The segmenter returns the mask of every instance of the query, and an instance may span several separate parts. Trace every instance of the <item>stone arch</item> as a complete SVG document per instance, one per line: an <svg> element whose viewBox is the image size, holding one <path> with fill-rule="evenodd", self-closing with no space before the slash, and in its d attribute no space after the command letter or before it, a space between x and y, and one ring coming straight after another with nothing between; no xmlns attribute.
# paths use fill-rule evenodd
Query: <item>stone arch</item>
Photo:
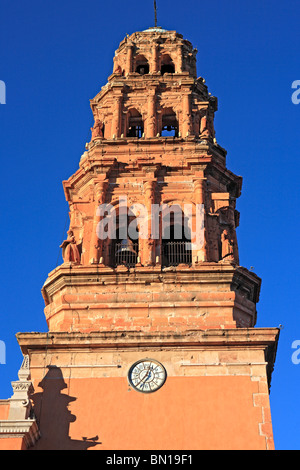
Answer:
<svg viewBox="0 0 300 470"><path fill-rule="evenodd" d="M180 264L192 264L192 257L191 234L190 228L180 203L176 203L171 205L169 204L165 204L162 210L161 223L161 258L162 266L166 267L171 266L176 266Z"/></svg>
<svg viewBox="0 0 300 470"><path fill-rule="evenodd" d="M110 231L111 236L107 238L105 250L106 254L106 264L115 267L122 265L129 267L133 267L137 262L139 247L139 234L138 219L135 213L131 211L126 202L121 205L119 200L117 201L113 201L109 206L112 219L111 223L113 224Z"/></svg>
<svg viewBox="0 0 300 470"><path fill-rule="evenodd" d="M143 137L144 131L144 123L142 115L137 108L130 108L127 113L126 134L127 137L135 137L139 138Z"/></svg>
<svg viewBox="0 0 300 470"><path fill-rule="evenodd" d="M172 107L166 107L168 108L163 108L161 114L161 135L164 136L169 137L167 136L178 137L179 135L179 122L176 113Z"/></svg>
<svg viewBox="0 0 300 470"><path fill-rule="evenodd" d="M135 58L134 63L134 70L135 72L141 74L139 75L144 75L149 73L149 64L148 59L142 54L140 54Z"/></svg>
<svg viewBox="0 0 300 470"><path fill-rule="evenodd" d="M170 55L166 53L161 56L160 66L161 74L163 75L166 73L175 73L175 65Z"/></svg>

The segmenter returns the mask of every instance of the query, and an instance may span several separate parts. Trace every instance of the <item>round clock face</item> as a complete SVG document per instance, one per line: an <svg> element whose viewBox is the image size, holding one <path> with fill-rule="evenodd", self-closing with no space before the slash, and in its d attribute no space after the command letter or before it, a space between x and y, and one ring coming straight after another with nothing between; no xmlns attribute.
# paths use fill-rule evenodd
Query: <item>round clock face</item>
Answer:
<svg viewBox="0 0 300 470"><path fill-rule="evenodd" d="M166 379L166 371L162 364L154 360L146 359L145 360L141 360L132 365L128 375L129 381L133 388L141 392L150 393L156 391L161 388L164 383Z"/></svg>

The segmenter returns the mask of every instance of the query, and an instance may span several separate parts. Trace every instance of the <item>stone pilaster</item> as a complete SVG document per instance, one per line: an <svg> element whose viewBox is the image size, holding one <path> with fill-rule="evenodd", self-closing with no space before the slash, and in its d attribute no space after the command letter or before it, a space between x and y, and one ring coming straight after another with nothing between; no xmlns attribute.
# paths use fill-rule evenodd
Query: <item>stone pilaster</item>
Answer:
<svg viewBox="0 0 300 470"><path fill-rule="evenodd" d="M90 252L90 264L97 264L102 256L103 243L103 239L98 237L98 225L101 220L101 215L99 206L105 203L105 198L107 185L107 181L101 181L96 184L95 191L95 204L93 225L91 237Z"/></svg>
<svg viewBox="0 0 300 470"><path fill-rule="evenodd" d="M155 89L149 93L148 100L148 105L147 126L147 133L146 137L148 138L155 137L156 133L156 100Z"/></svg>

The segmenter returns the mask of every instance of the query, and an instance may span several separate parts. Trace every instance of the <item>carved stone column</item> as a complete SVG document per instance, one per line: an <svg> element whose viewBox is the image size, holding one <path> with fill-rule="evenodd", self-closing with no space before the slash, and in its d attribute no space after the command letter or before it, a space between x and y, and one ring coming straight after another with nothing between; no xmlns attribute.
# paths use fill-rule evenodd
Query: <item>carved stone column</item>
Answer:
<svg viewBox="0 0 300 470"><path fill-rule="evenodd" d="M115 96L114 103L113 116L112 120L111 137L120 137L121 133L121 128L120 130L121 124L121 116L122 100L122 96L123 95L119 94Z"/></svg>
<svg viewBox="0 0 300 470"><path fill-rule="evenodd" d="M194 179L194 192L196 207L196 218L200 218L195 222L198 222L195 228L196 230L196 238L195 242L196 252L192 254L194 259L199 262L208 260L208 249L207 236L208 234L206 224L205 200L206 188L206 179Z"/></svg>
<svg viewBox="0 0 300 470"><path fill-rule="evenodd" d="M158 47L160 47L156 44L154 44L152 48L152 56L150 72L153 73L157 73L159 69L158 51Z"/></svg>
<svg viewBox="0 0 300 470"><path fill-rule="evenodd" d="M155 90L151 90L151 92L148 97L148 105L147 126L147 138L154 137L156 136L156 97Z"/></svg>
<svg viewBox="0 0 300 470"><path fill-rule="evenodd" d="M127 54L126 67L126 71L127 73L131 73L132 72L133 64L133 46L132 44L128 44L127 49Z"/></svg>
<svg viewBox="0 0 300 470"><path fill-rule="evenodd" d="M148 234L146 239L140 241L142 246L141 253L141 261L143 265L153 265L155 258L155 241L151 237L151 230L152 206L154 203L154 194L156 182L153 180L149 180L144 182L145 205L147 210L147 214L148 216L146 221L147 225Z"/></svg>
<svg viewBox="0 0 300 470"><path fill-rule="evenodd" d="M190 94L185 93L183 96L182 107L182 135L184 138L191 133L191 109Z"/></svg>
<svg viewBox="0 0 300 470"><path fill-rule="evenodd" d="M182 46L180 45L179 44L177 48L176 61L176 70L175 70L177 73L181 73L183 70L183 63L182 50Z"/></svg>
<svg viewBox="0 0 300 470"><path fill-rule="evenodd" d="M103 244L103 239L99 239L98 234L98 225L101 220L101 215L99 211L99 206L105 203L105 199L107 186L107 181L106 180L97 183L95 189L95 208L93 224L90 247L90 254L89 258L90 260L90 264L98 264L102 256Z"/></svg>

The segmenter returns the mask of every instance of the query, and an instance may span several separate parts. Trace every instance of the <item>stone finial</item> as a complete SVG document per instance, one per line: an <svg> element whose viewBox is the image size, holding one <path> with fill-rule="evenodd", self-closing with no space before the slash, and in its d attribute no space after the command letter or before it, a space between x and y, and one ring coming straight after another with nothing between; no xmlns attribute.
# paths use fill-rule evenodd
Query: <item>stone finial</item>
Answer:
<svg viewBox="0 0 300 470"><path fill-rule="evenodd" d="M30 364L29 355L25 355L20 369L18 373L19 380L22 381L30 380Z"/></svg>
<svg viewBox="0 0 300 470"><path fill-rule="evenodd" d="M8 419L0 421L0 439L7 438L12 438L19 439L23 442L20 445L20 451L23 445L27 448L34 446L37 441L40 437L40 432L31 405L30 396L34 391L32 383L30 380L30 365L29 356L25 355L20 369L18 373L19 380L12 382L13 394L9 401L10 405Z"/></svg>
<svg viewBox="0 0 300 470"><path fill-rule="evenodd" d="M31 412L31 405L29 397L34 391L32 383L30 380L30 371L29 356L25 355L21 367L18 373L19 380L11 383L13 390L13 395L10 400L9 420L16 420L29 419Z"/></svg>

